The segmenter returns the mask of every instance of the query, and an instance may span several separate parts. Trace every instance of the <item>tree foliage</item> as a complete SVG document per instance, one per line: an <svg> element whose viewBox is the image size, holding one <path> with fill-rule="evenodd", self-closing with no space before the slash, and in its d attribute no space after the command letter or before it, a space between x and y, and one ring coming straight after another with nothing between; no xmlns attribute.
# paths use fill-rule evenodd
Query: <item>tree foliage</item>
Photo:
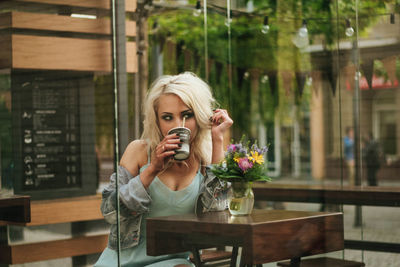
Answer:
<svg viewBox="0 0 400 267"><path fill-rule="evenodd" d="M288 106L293 105L305 105L310 94L303 95L298 83L294 77L292 85L295 91L292 95L288 95L284 88L282 79L278 76L281 71L291 71L297 74L310 72L313 68L310 58L310 54L299 48L292 41L298 30L305 21L308 31L309 44L322 44L327 51L334 51L339 41L349 37L345 36L346 20L350 21L352 27L357 30L360 36L366 33L366 29L387 12L387 4L393 2L388 0L375 0L365 1L341 0L253 0L254 11L246 11L245 6L234 9L231 14L232 20L228 29L226 21L226 7L220 7L210 4L207 9L207 23L206 32L204 27L203 16L194 17L191 10L176 9L159 14L150 18L151 25L157 20L159 27L153 32L154 40L168 40L179 45L182 50L189 50L197 59L197 64L192 65L189 69L205 77L205 31L207 35L208 60L212 62L208 80L215 92L217 99L225 106L230 108L236 126L240 128L240 134L246 131L249 127L249 118L253 115L250 106L254 104L250 95L250 81L243 76L250 70L258 69L260 79L270 79L260 85L257 93L259 109L263 123L269 123L274 120L274 115L278 110L287 116ZM176 63L166 62L165 73L173 73L185 69L183 56L176 55ZM268 34L263 34L260 30L267 15L270 28ZM270 82L272 78L276 80L276 87ZM358 1L359 7L354 6Z"/></svg>

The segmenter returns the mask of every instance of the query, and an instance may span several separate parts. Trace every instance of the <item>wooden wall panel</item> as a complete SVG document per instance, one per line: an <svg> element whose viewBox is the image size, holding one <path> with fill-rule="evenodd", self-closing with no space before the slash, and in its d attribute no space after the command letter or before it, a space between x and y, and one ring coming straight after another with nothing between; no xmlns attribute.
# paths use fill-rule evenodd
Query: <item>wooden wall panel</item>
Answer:
<svg viewBox="0 0 400 267"><path fill-rule="evenodd" d="M104 219L100 211L101 195L96 195L94 196L89 196L69 198L46 200L41 200L31 201L31 222L26 224L29 226L61 223L83 221Z"/></svg>
<svg viewBox="0 0 400 267"><path fill-rule="evenodd" d="M0 15L0 29L7 28L33 29L38 30L60 31L86 33L105 34L111 35L111 25L110 19L105 18L99 19L95 19L75 18L68 16L22 12L12 12L10 13L5 13ZM136 35L136 21L126 21L126 36L131 37Z"/></svg>
<svg viewBox="0 0 400 267"><path fill-rule="evenodd" d="M58 37L50 37L13 34L12 37L12 68L29 69L58 70L93 71L102 71L111 72L112 65L111 48L111 41L105 40L82 39ZM131 73L137 71L136 46L135 42L127 42L127 72Z"/></svg>
<svg viewBox="0 0 400 267"><path fill-rule="evenodd" d="M19 0L19 2L31 2L48 4L57 5L63 5L72 6L83 7L98 8L109 9L110 7L110 0ZM137 3L136 0L127 0L125 1L126 11L133 12L136 10Z"/></svg>

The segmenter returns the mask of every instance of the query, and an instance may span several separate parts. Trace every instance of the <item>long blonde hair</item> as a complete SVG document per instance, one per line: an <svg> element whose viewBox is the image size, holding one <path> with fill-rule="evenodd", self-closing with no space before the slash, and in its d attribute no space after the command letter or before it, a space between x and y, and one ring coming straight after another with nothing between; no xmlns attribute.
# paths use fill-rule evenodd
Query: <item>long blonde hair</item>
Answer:
<svg viewBox="0 0 400 267"><path fill-rule="evenodd" d="M176 94L193 112L199 129L197 134L192 141L191 148L194 156L198 158L202 164L207 164L211 162L211 153L212 149L210 119L213 113L213 107L215 100L207 83L206 83L194 74L189 72L185 72L174 76L168 75L162 76L153 82L148 93L143 107L144 119L144 130L141 139L146 140L150 146L152 152L163 138L157 122L157 115L158 101L160 97L165 94Z"/></svg>

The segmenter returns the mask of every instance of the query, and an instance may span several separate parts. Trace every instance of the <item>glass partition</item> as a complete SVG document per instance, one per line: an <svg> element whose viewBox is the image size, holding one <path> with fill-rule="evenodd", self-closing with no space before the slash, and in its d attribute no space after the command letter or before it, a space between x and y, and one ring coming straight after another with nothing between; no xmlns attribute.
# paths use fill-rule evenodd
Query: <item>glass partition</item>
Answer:
<svg viewBox="0 0 400 267"><path fill-rule="evenodd" d="M42 204L46 207L76 200L83 201L71 204L68 219L54 211L66 208L60 204L43 215L40 221L35 217L25 225L0 223L0 243L10 250L17 245L42 245L46 243L91 236L98 248L84 251L88 256L77 253L52 257L30 258L16 264L36 262L37 266L61 264L71 265L94 264L107 244L110 227L99 212L92 216L88 210L100 209L101 193L108 185L129 142L140 137L143 130L141 107L150 83L162 75L191 71L206 81L211 87L220 107L227 109L235 123L225 139L239 141L244 134L259 144L268 146L267 161L268 175L272 178L271 187L287 189L289 193L280 196L280 201L269 197L256 202L256 208L319 211L343 211L345 248L331 256L365 262L366 266L389 266L400 261L398 246L400 242L398 202L390 200L393 193L400 192L398 177L400 145L399 74L399 1L379 0L297 0L283 1L233 0L95 1L81 3L64 1L29 0L23 1L2 1L0 7L0 196L30 195L34 209ZM291 190L304 189L305 197L293 202ZM120 225L119 201L115 201L116 234ZM312 199L316 189L325 197ZM5 261L0 264L15 264Z"/></svg>
<svg viewBox="0 0 400 267"><path fill-rule="evenodd" d="M398 3L388 1L384 3L376 3L377 7L373 9L365 3L359 3L357 25L357 46L352 48L358 50L358 63L356 70L359 74L359 83L352 92L353 101L357 99L358 111L354 113L353 118L359 117L353 122L357 124L355 139L359 144L359 163L355 162L358 170L358 178L356 175L356 184L362 187L369 186L377 187L381 190L398 187L399 183L394 173L398 171L398 161L399 157L397 139L399 114L398 103L398 92L399 87L397 41L399 35L397 22L398 16ZM393 244L399 243L398 233L389 231L388 225L395 227L397 223L394 218L400 215L399 210L392 207L362 206L357 212L353 225L359 228L359 239L373 243L377 242ZM366 262L373 262L377 259L399 261L399 254L382 253L371 251L365 251L362 256ZM346 85L344 92L351 92Z"/></svg>
<svg viewBox="0 0 400 267"><path fill-rule="evenodd" d="M161 15L150 16L149 22L158 28L150 33L150 50L162 42L164 48L157 52L159 58L163 58L162 74L171 74L185 70L192 71L207 80L221 106L228 109L235 122L230 137L237 141L245 134L260 144L270 146L267 154L269 174L273 179L272 184L288 188L318 188L322 190L353 190L355 199L359 190L383 191L398 187L396 180L398 149L396 121L399 117L396 93L398 86L398 5L392 1L201 1L201 8L196 8L196 1L188 1ZM296 202L257 201L256 206L263 208L301 209L321 211L343 211L345 222L345 246L352 248L359 246L358 241L372 241L371 246L360 249L347 249L339 254L345 258L363 261L369 266L375 266L375 260L394 262L400 258L392 249L378 252L381 245L396 246L400 241L393 236L393 229L397 225L398 209L391 207L381 207L380 201L363 205L348 205L354 198L348 198L337 203L306 201ZM165 1L153 1L154 5L162 11ZM149 68L162 68L151 59ZM151 52L150 59L156 54Z"/></svg>
<svg viewBox="0 0 400 267"><path fill-rule="evenodd" d="M0 233L0 266L12 266L72 266L93 265L107 244L109 228L100 211L101 193L114 170L119 157L117 145L123 150L134 135L134 120L135 108L134 86L137 72L136 35L136 22L133 15L136 10L136 1L71 1L2 1L0 7L0 200L10 201L5 204L1 203ZM30 203L21 210L12 200L21 195L30 197ZM56 251L38 252L42 247L52 247ZM27 247L19 252L15 252L20 246ZM21 214L25 216L26 221L21 221ZM10 210L3 205L10 205ZM26 250L31 251L27 257Z"/></svg>

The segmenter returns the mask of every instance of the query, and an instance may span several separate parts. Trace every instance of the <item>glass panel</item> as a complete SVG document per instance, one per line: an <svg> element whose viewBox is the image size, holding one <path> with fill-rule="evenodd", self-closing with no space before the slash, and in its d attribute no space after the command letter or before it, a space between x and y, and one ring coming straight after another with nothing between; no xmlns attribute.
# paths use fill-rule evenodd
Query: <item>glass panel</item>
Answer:
<svg viewBox="0 0 400 267"><path fill-rule="evenodd" d="M316 1L296 0L290 1L222 0L200 1L197 8L197 1L156 1L140 3L136 13L134 1L120 1L84 3L37 1L4 1L0 6L1 47L0 60L0 198L15 194L30 195L34 205L44 200L48 205L80 197L87 199L100 192L109 193L110 178L130 141L139 138L142 132L142 115L140 109L148 87L158 76L191 71L209 83L220 107L227 109L235 123L225 140L239 141L244 134L261 145L268 145L267 168L273 186L296 189L302 188L323 190L323 198L313 199L306 196L300 201L288 201L294 196L290 192L277 201L271 197L256 203L256 207L267 209L294 209L314 211L342 211L344 215L344 235L347 247L367 245L358 241L385 242L368 244L375 251L382 244L387 252L350 249L333 253L335 257L364 261L367 266L382 266L381 262L399 262L398 255L390 252L391 245L400 243L396 229L399 211L391 201L389 191L398 192L397 172L399 167L399 103L398 14L399 8L395 1ZM37 225L33 216L29 226L11 226L0 223L1 243L11 245L70 239L78 235L97 234L106 236L110 226L99 222L100 216L79 224L76 219ZM118 194L111 202L117 210L117 228L119 216ZM66 264L79 264L83 258L75 258ZM371 201L364 192L381 196ZM98 259L98 254L91 257L91 264Z"/></svg>
<svg viewBox="0 0 400 267"><path fill-rule="evenodd" d="M1 17L13 19L11 24L3 25L9 30L3 32L2 38L8 50L4 52L1 79L1 169L2 193L9 189L16 194L30 194L35 199L69 197L76 195L90 195L96 192L98 184L98 175L103 167L101 163L102 158L113 157L112 127L107 129L112 121L113 108L112 95L111 62L109 49L111 44L107 39L111 30L103 25L109 25L108 10L101 6L91 5L83 9L80 5L67 7L56 5L44 5L33 1L25 6L14 4L2 6ZM6 57L12 57L13 61L7 61ZM98 57L97 53L104 54Z"/></svg>
<svg viewBox="0 0 400 267"><path fill-rule="evenodd" d="M359 189L376 185L383 190L391 186L398 186L394 173L398 166L398 105L397 101L398 77L397 41L398 37L397 5L385 1L207 1L207 36L203 35L202 26L191 13L181 10L196 6L194 1L174 7L185 15L158 14L150 18L151 24L157 18L158 34L149 33L152 40L167 40L164 48L163 73L177 73L188 69L206 77L222 107L229 107L229 112L235 122L230 137L237 141L245 134L262 145L268 144L268 173L273 179L272 183L283 186L318 186L347 190L353 187L355 198ZM397 208L368 206L340 205L322 200L318 203L305 203L260 201L256 204L262 208L275 208L338 211L344 211L345 239L390 242L383 237L392 233L371 217L380 213L382 222L393 227L396 223L386 210L398 214ZM368 252L368 257L360 250L345 250L343 255L347 258L365 262L367 266L374 266L375 258L386 257L395 260L396 254ZM183 56L186 62L207 62L207 68L194 69L182 63ZM208 51L206 57L198 60L195 55L203 55L203 44L206 38ZM373 231L380 231L382 239L372 235ZM346 204L355 200L349 198L340 200ZM229 7L231 22L227 21ZM184 66L175 69L165 66ZM152 46L164 42L153 42ZM154 60L149 65L154 68Z"/></svg>
<svg viewBox="0 0 400 267"><path fill-rule="evenodd" d="M128 105L134 106L133 87L137 64L135 45L136 25L132 18L137 1L128 1L121 9L113 9L109 1L74 2L62 1L3 1L0 5L1 42L0 64L0 200L13 195L27 195L31 197L29 214L31 221L25 225L18 220L17 208L5 213L1 210L0 226L0 242L3 246L0 264L46 266L62 265L69 266L93 265L106 246L110 227L99 212L102 192L114 170L115 152L115 109L120 110L119 122L122 126L117 141L122 146L126 146L133 129L134 109L128 110ZM32 249L31 256L17 254L11 260L2 254L18 245L30 245ZM46 245L53 246L64 253L50 255L34 252ZM117 10L124 26L112 27ZM113 44L112 33L119 34L119 46ZM118 96L120 105L115 107L114 90ZM118 76L118 88L113 84ZM90 246L81 245L86 242L92 242ZM125 27L125 11L128 15ZM60 258L49 262L49 258ZM111 63L118 61L119 65ZM112 47L116 47L114 54Z"/></svg>
<svg viewBox="0 0 400 267"><path fill-rule="evenodd" d="M398 42L394 41L399 37L398 25L396 25L396 17L395 12L398 7L392 2L377 1L374 11L366 3L360 2L358 9L360 15L358 25L358 48L360 56L360 68L359 99L360 117L359 121L360 133L360 146L361 156L360 173L362 186L377 186L382 190L399 186L394 174L398 169L398 121L399 117L398 106L398 79L397 48ZM359 239L371 242L378 242L387 243L389 247L400 242L399 235L389 229L396 226L397 222L396 217L400 216L400 211L392 207L384 207L362 206L361 235ZM366 264L377 265L378 259L389 264L399 259L399 254L370 251L362 255ZM360 14L370 14L368 19Z"/></svg>

